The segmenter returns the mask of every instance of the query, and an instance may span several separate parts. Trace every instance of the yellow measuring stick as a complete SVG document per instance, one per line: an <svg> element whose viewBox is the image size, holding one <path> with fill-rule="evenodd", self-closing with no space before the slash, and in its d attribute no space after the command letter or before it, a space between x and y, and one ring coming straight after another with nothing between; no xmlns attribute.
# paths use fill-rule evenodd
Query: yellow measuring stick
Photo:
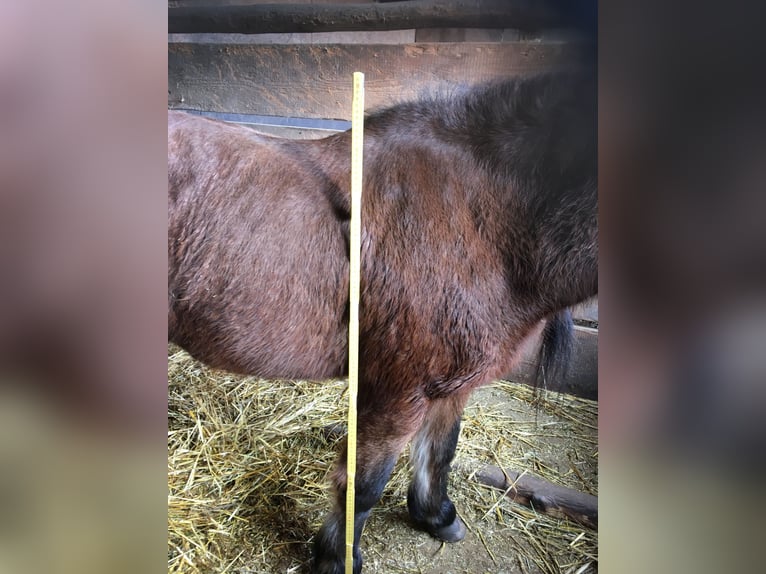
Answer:
<svg viewBox="0 0 766 574"><path fill-rule="evenodd" d="M361 255L361 212L363 152L364 92L364 73L354 71L353 78L352 124L351 147L351 197L350 242L349 343L348 396L349 400L348 417L346 518L345 525L345 574L353 574L353 558L357 427L358 360L359 342L360 263Z"/></svg>

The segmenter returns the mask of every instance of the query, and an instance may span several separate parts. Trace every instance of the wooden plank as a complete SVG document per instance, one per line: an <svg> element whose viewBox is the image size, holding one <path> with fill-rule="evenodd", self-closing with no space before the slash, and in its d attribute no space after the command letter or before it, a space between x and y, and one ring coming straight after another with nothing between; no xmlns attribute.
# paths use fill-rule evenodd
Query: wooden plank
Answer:
<svg viewBox="0 0 766 574"><path fill-rule="evenodd" d="M332 127L313 127L302 122L296 122L297 125L287 125L270 122L261 116L244 116L193 111L187 110L193 113L198 114L218 120L237 124L254 130L258 132L279 137L291 139L320 139L350 128ZM307 120L307 122L318 122L322 120Z"/></svg>
<svg viewBox="0 0 766 574"><path fill-rule="evenodd" d="M499 43L417 44L398 45L225 45L170 44L168 59L168 107L212 111L296 117L349 119L351 106L351 79L353 71L363 71L366 75L367 110L418 97L425 89L450 83L467 84L521 74L538 72L571 62L573 47L557 43Z"/></svg>
<svg viewBox="0 0 766 574"><path fill-rule="evenodd" d="M285 126L277 126L262 124L242 124L258 132L279 137L293 139L321 139L338 132L328 130L322 130L306 128L300 128Z"/></svg>
<svg viewBox="0 0 766 574"><path fill-rule="evenodd" d="M416 30L415 39L416 42L505 42L533 39L535 38L524 38L521 31L514 29L504 29L496 28L492 29L482 28L429 28Z"/></svg>
<svg viewBox="0 0 766 574"><path fill-rule="evenodd" d="M208 5L228 6L261 4L261 5L281 3L275 0L168 0L168 7L172 8L181 7ZM391 0L291 0L288 2L280 2L283 4L369 4L377 2L393 1Z"/></svg>
<svg viewBox="0 0 766 574"><path fill-rule="evenodd" d="M363 4L304 4L194 5L168 8L168 29L170 33L275 33L386 30L437 27L514 28L527 30L559 27L563 25L564 11L559 10L555 3L547 0L530 1L526 0L414 0L406 2Z"/></svg>
<svg viewBox="0 0 766 574"><path fill-rule="evenodd" d="M576 306L572 309L572 316L575 322L580 322L589 326L597 326L598 322L598 299L595 298Z"/></svg>
<svg viewBox="0 0 766 574"><path fill-rule="evenodd" d="M598 399L598 330L591 328L576 325L574 329L575 342L568 374L563 381L554 381L548 383L548 390L570 394L594 400ZM521 359L518 365L503 378L526 384L534 384L537 356L543 323L538 328L524 343L520 351Z"/></svg>
<svg viewBox="0 0 766 574"><path fill-rule="evenodd" d="M501 41L503 34L503 29L483 29L461 28L427 28L417 30L416 37L416 41L421 42L463 42L467 41L480 42L496 42Z"/></svg>
<svg viewBox="0 0 766 574"><path fill-rule="evenodd" d="M457 27L453 28L433 28L417 29L415 33L415 42L511 42L524 41L529 42L533 41L544 42L575 42L584 43L589 39L576 29L564 28L529 31L510 28L501 29Z"/></svg>
<svg viewBox="0 0 766 574"><path fill-rule="evenodd" d="M532 508L539 512L560 518L567 518L593 529L598 529L598 499L594 495L558 485L535 476L508 470L495 466L487 466L475 473L474 478L481 483L504 491L508 497L518 503Z"/></svg>
<svg viewBox="0 0 766 574"><path fill-rule="evenodd" d="M415 29L407 30L374 31L364 32L330 32L308 33L258 34L220 34L216 33L184 34L168 34L168 43L195 43L218 44L398 44L411 43L415 41Z"/></svg>

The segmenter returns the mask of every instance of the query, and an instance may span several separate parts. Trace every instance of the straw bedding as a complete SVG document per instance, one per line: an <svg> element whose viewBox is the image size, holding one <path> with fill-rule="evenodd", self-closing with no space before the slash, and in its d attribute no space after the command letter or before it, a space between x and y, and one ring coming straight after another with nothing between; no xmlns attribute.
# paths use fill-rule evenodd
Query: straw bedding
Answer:
<svg viewBox="0 0 766 574"><path fill-rule="evenodd" d="M171 344L168 362L168 572L172 573L307 573L311 539L330 505L326 479L335 459L340 433L327 430L344 422L346 394L344 381L267 381L208 369ZM466 539L458 544L442 544L408 525L405 499L409 477L406 451L402 456L380 502L368 522L362 542L366 572L375 573L581 573L597 571L597 533L566 520L538 514L505 498L502 492L477 483L471 475L488 463L531 473L558 484L597 494L597 403L568 396L542 393L536 400L530 388L505 380L476 391L466 411L451 480L451 496L469 529Z"/></svg>

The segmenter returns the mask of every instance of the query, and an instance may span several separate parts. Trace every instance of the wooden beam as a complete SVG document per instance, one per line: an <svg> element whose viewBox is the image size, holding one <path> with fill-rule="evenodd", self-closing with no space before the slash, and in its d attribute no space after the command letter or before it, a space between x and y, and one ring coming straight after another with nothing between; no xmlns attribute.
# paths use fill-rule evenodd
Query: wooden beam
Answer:
<svg viewBox="0 0 766 574"><path fill-rule="evenodd" d="M598 298L594 298L584 302L572 308L572 316L575 323L590 326L597 326L598 322Z"/></svg>
<svg viewBox="0 0 766 574"><path fill-rule="evenodd" d="M451 83L468 84L522 74L539 72L570 63L573 51L571 45L535 43L495 43L417 44L397 45L255 45L169 44L168 67L168 107L193 110L310 118L349 119L352 71L363 71L366 75L366 102L369 110L417 97L425 90Z"/></svg>
<svg viewBox="0 0 766 574"><path fill-rule="evenodd" d="M474 474L478 482L507 492L507 496L518 503L535 509L536 511L561 518L566 517L578 523L594 529L598 528L598 500L596 496L554 484L540 478L502 469L496 466L488 466Z"/></svg>
<svg viewBox="0 0 766 574"><path fill-rule="evenodd" d="M592 400L598 400L598 329L575 325L574 332L575 342L567 374L562 380L548 382L547 390L569 394ZM520 355L520 360L512 370L501 378L525 384L534 385L537 368L537 361L541 335L544 323L541 323L535 330L522 344L518 351Z"/></svg>
<svg viewBox="0 0 766 574"><path fill-rule="evenodd" d="M250 35L221 33L179 34L168 34L168 43L196 43L219 44L399 44L412 43L416 41L415 29L402 30L353 32L257 34Z"/></svg>
<svg viewBox="0 0 766 574"><path fill-rule="evenodd" d="M238 33L242 34L384 30L439 27L512 28L530 30L562 26L561 15L547 0L414 0L405 2L365 4L260 4L244 5L199 5L168 8L168 33Z"/></svg>
<svg viewBox="0 0 766 574"><path fill-rule="evenodd" d="M272 4L279 3L274 0L168 0L168 6L172 8L176 7L208 5L243 5L266 4ZM282 2L282 4L343 4L358 4L382 2L400 1L402 0L289 0L289 2Z"/></svg>

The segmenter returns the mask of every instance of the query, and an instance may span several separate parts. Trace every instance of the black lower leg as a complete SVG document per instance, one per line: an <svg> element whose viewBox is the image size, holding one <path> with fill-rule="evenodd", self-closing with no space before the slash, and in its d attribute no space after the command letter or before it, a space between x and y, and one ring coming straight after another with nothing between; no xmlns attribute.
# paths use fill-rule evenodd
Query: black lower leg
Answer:
<svg viewBox="0 0 766 574"><path fill-rule="evenodd" d="M411 518L416 526L428 532L439 539L452 542L460 540L465 536L465 527L457 515L455 507L447 493L450 464L454 456L460 429L460 422L458 418L446 434L440 431L439 425L426 423L416 437L412 447L412 459L414 476L408 492L408 507Z"/></svg>
<svg viewBox="0 0 766 574"><path fill-rule="evenodd" d="M315 538L313 548L313 559L312 574L344 574L345 570L345 515L342 511L338 510L331 513L327 518ZM361 572L363 560L359 548L359 540L364 523L369 515L369 511L365 513L355 512L353 558L354 565L353 572L357 574Z"/></svg>
<svg viewBox="0 0 766 574"><path fill-rule="evenodd" d="M314 540L314 556L312 574L343 574L345 570L345 502L346 488L337 490L337 507L327 518ZM380 466L357 476L355 486L354 540L353 549L354 564L353 573L360 574L362 567L362 558L359 546L362 530L372 508L378 501L389 478L396 459L392 457Z"/></svg>

